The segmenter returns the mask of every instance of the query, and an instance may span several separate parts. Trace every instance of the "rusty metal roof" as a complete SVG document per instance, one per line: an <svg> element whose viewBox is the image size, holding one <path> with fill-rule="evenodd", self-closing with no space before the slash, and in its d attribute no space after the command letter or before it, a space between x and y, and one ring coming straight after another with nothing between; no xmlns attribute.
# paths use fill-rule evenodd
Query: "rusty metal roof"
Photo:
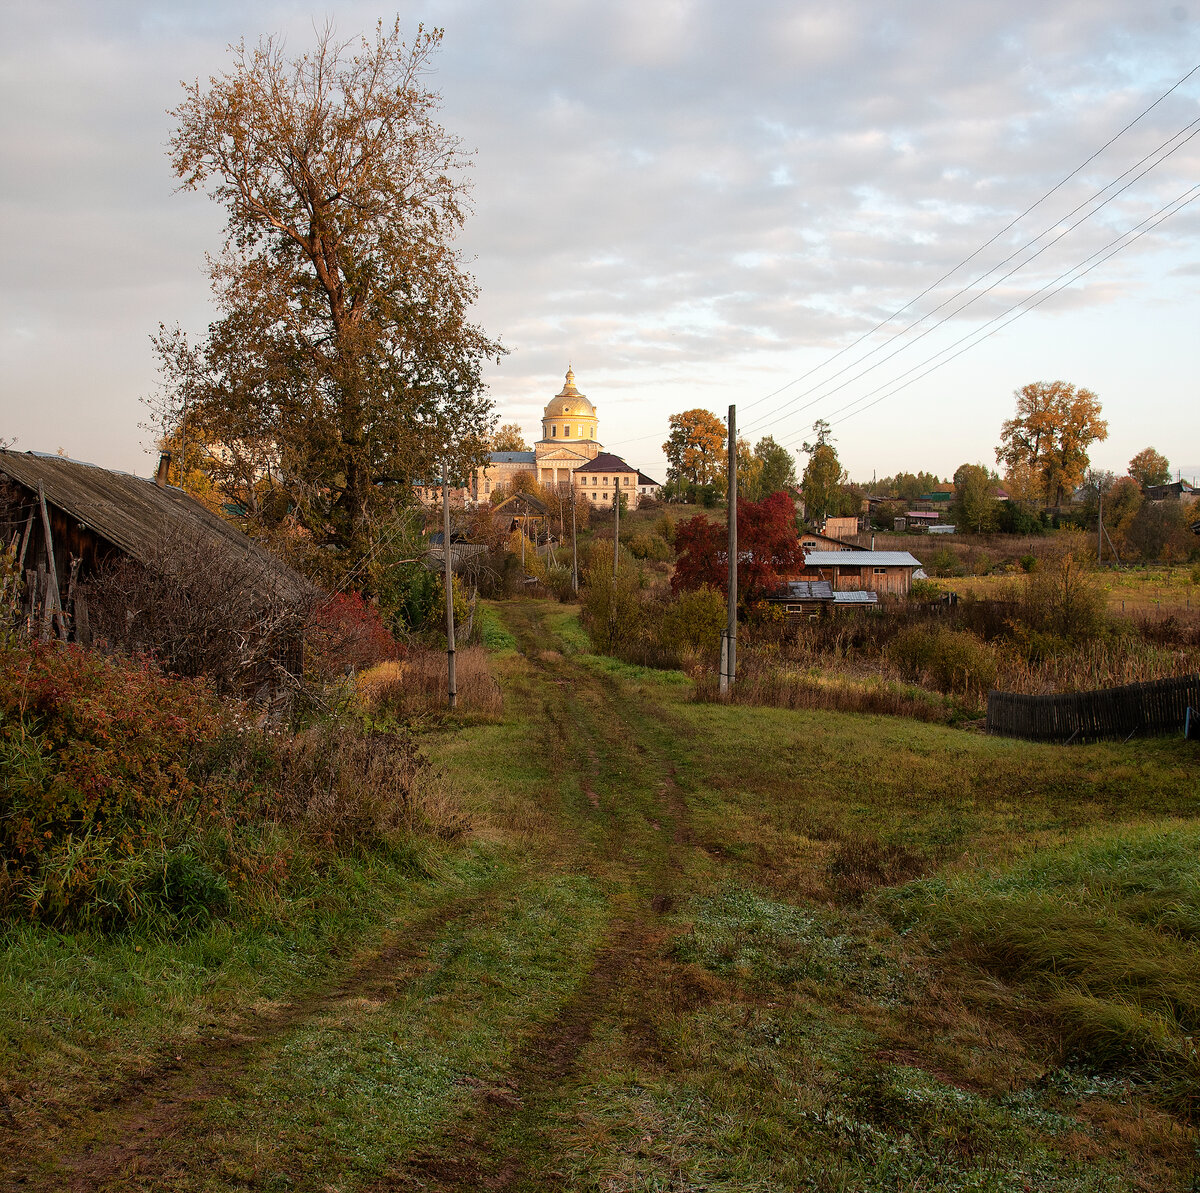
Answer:
<svg viewBox="0 0 1200 1193"><path fill-rule="evenodd" d="M245 535L175 486L158 486L155 481L55 455L0 450L0 473L35 495L40 481L48 503L56 507L136 562L150 564L165 538L204 536L245 564L248 582L259 592L297 601L314 593L310 582Z"/></svg>

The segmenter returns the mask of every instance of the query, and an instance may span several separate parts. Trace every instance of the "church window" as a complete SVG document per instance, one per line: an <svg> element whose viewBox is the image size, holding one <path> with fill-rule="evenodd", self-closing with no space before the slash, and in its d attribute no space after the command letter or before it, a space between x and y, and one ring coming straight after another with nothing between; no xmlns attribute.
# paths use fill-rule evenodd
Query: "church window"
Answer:
<svg viewBox="0 0 1200 1193"><path fill-rule="evenodd" d="M551 429L552 433L552 437L557 437L557 426L553 424Z"/></svg>
<svg viewBox="0 0 1200 1193"><path fill-rule="evenodd" d="M567 424L564 428L564 433L565 437L570 437L570 426Z"/></svg>

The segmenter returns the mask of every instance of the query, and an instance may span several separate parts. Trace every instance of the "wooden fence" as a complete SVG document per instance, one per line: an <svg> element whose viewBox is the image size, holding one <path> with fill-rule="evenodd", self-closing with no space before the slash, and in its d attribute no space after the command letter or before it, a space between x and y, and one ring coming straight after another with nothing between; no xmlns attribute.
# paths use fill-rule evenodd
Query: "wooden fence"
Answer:
<svg viewBox="0 0 1200 1193"><path fill-rule="evenodd" d="M1089 692L1038 696L992 691L988 696L987 729L990 733L1041 741L1073 742L1106 739L1127 739L1137 734L1148 735L1184 732L1190 706L1193 733L1200 708L1200 674Z"/></svg>

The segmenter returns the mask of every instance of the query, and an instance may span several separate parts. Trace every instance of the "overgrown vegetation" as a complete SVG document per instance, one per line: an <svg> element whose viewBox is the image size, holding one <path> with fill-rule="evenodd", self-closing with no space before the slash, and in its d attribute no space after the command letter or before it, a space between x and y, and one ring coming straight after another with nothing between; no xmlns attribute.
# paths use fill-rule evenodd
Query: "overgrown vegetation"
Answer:
<svg viewBox="0 0 1200 1193"><path fill-rule="evenodd" d="M922 880L902 888L883 901L888 913L904 930L924 932L934 946L1023 990L1024 1004L1051 1024L1059 1061L1153 1085L1163 1102L1193 1122L1200 1121L1200 1058L1195 1041L1200 1028L1200 832L1190 825L1105 834L1031 856L1012 870Z"/></svg>
<svg viewBox="0 0 1200 1193"><path fill-rule="evenodd" d="M207 681L165 676L149 660L108 657L72 646L16 644L0 652L0 917L112 929L147 920L169 929L230 911L251 886L286 898L292 865L320 867L332 852L409 851L415 836L454 836L465 828L462 815L408 733L364 731L350 715L326 719L294 735L253 721L254 707L219 700Z"/></svg>

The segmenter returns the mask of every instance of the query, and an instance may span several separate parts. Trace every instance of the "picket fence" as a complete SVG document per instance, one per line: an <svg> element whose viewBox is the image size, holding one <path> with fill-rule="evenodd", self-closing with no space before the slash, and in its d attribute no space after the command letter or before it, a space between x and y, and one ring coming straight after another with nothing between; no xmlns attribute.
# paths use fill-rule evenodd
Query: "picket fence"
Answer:
<svg viewBox="0 0 1200 1193"><path fill-rule="evenodd" d="M1127 739L1133 736L1184 732L1192 709L1190 729L1194 735L1200 707L1200 674L1088 692L1051 695L1027 695L994 691L988 697L987 732L1039 741L1074 742L1107 739Z"/></svg>

